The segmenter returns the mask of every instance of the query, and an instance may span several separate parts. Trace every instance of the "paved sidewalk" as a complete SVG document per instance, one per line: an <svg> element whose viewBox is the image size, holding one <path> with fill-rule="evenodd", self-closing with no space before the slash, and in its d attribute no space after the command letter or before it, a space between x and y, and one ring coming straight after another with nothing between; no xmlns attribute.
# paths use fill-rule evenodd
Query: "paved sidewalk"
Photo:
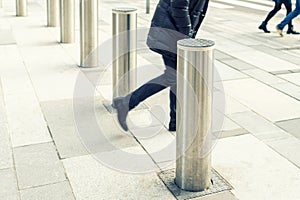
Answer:
<svg viewBox="0 0 300 200"><path fill-rule="evenodd" d="M59 44L59 28L46 28L46 1L38 0L28 0L29 17L15 17L15 1L3 0L3 6L0 10L0 199L17 200L48 200L149 199L176 199L157 175L162 171L174 168L175 150L173 144L176 133L167 131L168 119L168 90L164 91L146 100L142 106L130 113L129 118L130 133L126 134L120 130L116 120L116 114L108 111L105 106L111 101L112 93L111 66L101 72L101 79L96 86L96 91L90 80L93 74L93 69L82 69L78 68L79 58L79 10L76 8L76 44ZM215 66L220 77L215 77L215 96L225 96L225 110L222 132L212 152L213 167L234 189L196 198L200 200L251 200L255 199L290 200L300 200L300 127L300 37L293 35L278 36L274 29L272 33L266 35L256 28L267 13L261 10L232 9L232 5L224 8L214 6L210 7L201 31L197 37L208 38L216 41ZM156 1L151 1L151 14L145 14L145 0L100 0L99 5L99 43L101 48L104 42L111 39L111 9L119 6L130 5L138 8L138 28L149 28ZM160 56L146 49L138 51L138 86L160 73L163 69ZM83 85L84 94L74 97L74 91L79 83ZM280 14L272 20L269 30L284 16ZM216 110L222 110L222 104L216 98L214 103ZM300 20L295 18L294 23L296 29L300 29ZM169 151L160 153L164 148ZM99 129L94 129L95 123ZM149 66L155 64L156 68Z"/></svg>

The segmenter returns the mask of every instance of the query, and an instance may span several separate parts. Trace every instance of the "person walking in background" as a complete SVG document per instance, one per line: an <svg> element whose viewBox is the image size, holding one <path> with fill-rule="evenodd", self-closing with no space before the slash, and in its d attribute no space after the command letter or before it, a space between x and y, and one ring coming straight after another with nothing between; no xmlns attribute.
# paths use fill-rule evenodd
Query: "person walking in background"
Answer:
<svg viewBox="0 0 300 200"><path fill-rule="evenodd" d="M281 9L283 3L286 9L287 13L286 15L288 15L292 10L292 4L291 0L272 0L275 2L275 6L274 6L273 10L270 11L266 18L261 24L258 28L262 30L266 33L270 33L270 32L267 28L267 24L272 17ZM288 27L287 34L299 34L299 32L294 31L293 28L292 22L291 20L288 24Z"/></svg>
<svg viewBox="0 0 300 200"><path fill-rule="evenodd" d="M208 6L209 0L160 0L157 6L151 22L151 27L147 39L147 44L150 49L157 53L161 54L166 68L163 74L151 80L140 87L136 90L124 97L118 97L113 99L113 106L117 109L118 121L124 131L128 131L126 120L129 111L135 107L141 102L147 98L164 89L170 86L170 92L169 96L170 102L170 112L169 131L176 131L176 105L177 69L177 57L176 52L177 40L185 38L194 38L205 16Z"/></svg>
<svg viewBox="0 0 300 200"><path fill-rule="evenodd" d="M277 32L281 35L279 36L283 36L283 31L284 27L288 24L296 17L300 14L300 0L296 0L296 4L295 9L286 16L283 21L276 26Z"/></svg>

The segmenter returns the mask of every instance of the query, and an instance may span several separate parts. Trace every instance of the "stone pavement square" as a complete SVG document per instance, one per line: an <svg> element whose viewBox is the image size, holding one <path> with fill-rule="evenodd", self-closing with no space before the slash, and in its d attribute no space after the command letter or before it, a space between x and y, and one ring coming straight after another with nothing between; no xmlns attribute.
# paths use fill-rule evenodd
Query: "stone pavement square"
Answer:
<svg viewBox="0 0 300 200"><path fill-rule="evenodd" d="M14 38L11 30L1 29L0 30L0 45L6 45L15 44L16 42Z"/></svg>
<svg viewBox="0 0 300 200"><path fill-rule="evenodd" d="M212 166L234 187L233 194L239 199L245 200L260 199L274 199L278 200L287 199L291 199L295 200L300 198L299 190L300 178L299 168L297 167L279 154L278 154L268 147L262 142L251 135L249 134L241 136L226 138L218 142L213 152L213 162ZM239 174L236 176L233 174Z"/></svg>
<svg viewBox="0 0 300 200"><path fill-rule="evenodd" d="M300 118L296 118L298 119L293 119L285 121L277 122L276 125L280 127L297 138L300 139L300 131L299 126L300 122Z"/></svg>
<svg viewBox="0 0 300 200"><path fill-rule="evenodd" d="M28 146L20 147L14 149L15 164L18 180L18 184L20 189L32 188L33 187L50 184L60 182L66 180L63 166L61 162L58 157L56 149L53 143L44 143L42 144L32 145Z"/></svg>
<svg viewBox="0 0 300 200"><path fill-rule="evenodd" d="M129 174L120 172L117 170L111 169L98 162L90 156L84 156L80 157L72 158L63 161L65 168L75 195L76 199L92 200L97 199L146 199L169 200L175 199L171 193L165 188L162 182L155 173L141 174Z"/></svg>
<svg viewBox="0 0 300 200"><path fill-rule="evenodd" d="M0 123L0 160L0 169L2 169L11 168L13 163L12 152L11 148L11 144L8 131L7 125L4 123ZM1 109L0 111L1 113Z"/></svg>
<svg viewBox="0 0 300 200"><path fill-rule="evenodd" d="M3 96L1 81L1 78L0 81L0 134L0 169L12 168L13 162L10 137L8 130L6 115L6 113Z"/></svg>
<svg viewBox="0 0 300 200"><path fill-rule="evenodd" d="M19 198L17 182L17 177L16 179L15 173L13 169L2 169L4 170L0 170L0 186L1 184L0 191L0 199L14 200L18 200Z"/></svg>
<svg viewBox="0 0 300 200"><path fill-rule="evenodd" d="M37 187L32 188L24 190L21 190L20 195L21 193L21 199L24 200L75 200L72 190L68 181L64 181L66 182L62 182L43 186Z"/></svg>

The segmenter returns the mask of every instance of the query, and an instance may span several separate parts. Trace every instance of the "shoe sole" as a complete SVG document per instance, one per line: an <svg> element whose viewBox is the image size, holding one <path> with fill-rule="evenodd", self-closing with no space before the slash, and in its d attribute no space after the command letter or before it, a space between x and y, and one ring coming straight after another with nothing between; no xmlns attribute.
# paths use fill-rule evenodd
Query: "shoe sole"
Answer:
<svg viewBox="0 0 300 200"><path fill-rule="evenodd" d="M277 27L279 26L276 26L276 29L278 33L282 38L283 36L283 34L282 30Z"/></svg>
<svg viewBox="0 0 300 200"><path fill-rule="evenodd" d="M264 33L270 33L270 31L266 30L264 30L264 28L260 26L257 28L264 31Z"/></svg>

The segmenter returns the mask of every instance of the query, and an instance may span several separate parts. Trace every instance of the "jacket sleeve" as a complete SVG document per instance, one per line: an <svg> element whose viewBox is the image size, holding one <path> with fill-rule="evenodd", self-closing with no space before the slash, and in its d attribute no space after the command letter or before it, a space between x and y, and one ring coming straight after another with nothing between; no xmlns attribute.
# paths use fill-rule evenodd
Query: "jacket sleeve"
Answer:
<svg viewBox="0 0 300 200"><path fill-rule="evenodd" d="M171 0L170 3L170 8L172 19L174 20L177 30L181 33L186 35L190 35L192 31L190 15L189 14L189 0Z"/></svg>

